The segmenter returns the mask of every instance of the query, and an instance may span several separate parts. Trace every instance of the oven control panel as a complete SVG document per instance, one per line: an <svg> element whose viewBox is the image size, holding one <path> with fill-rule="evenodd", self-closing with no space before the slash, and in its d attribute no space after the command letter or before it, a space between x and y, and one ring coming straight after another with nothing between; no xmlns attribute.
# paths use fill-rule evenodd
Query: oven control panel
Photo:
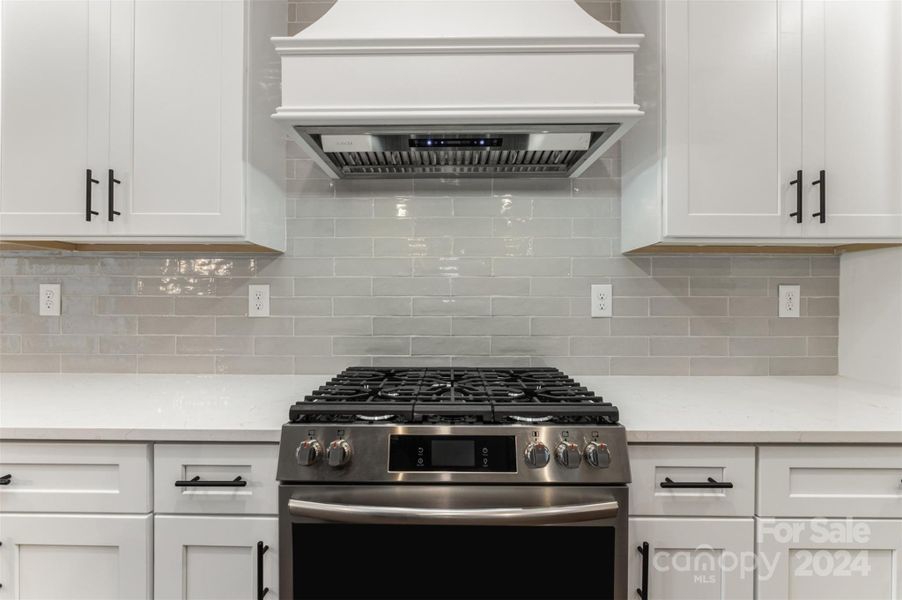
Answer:
<svg viewBox="0 0 902 600"><path fill-rule="evenodd" d="M625 432L621 426L570 427L525 425L491 426L370 425L360 426L291 424L283 428L279 468L279 481L356 482L439 482L572 483L627 483L630 477Z"/></svg>
<svg viewBox="0 0 902 600"><path fill-rule="evenodd" d="M471 472L517 472L515 436L415 435L391 435L389 443L389 470L393 472L420 471Z"/></svg>

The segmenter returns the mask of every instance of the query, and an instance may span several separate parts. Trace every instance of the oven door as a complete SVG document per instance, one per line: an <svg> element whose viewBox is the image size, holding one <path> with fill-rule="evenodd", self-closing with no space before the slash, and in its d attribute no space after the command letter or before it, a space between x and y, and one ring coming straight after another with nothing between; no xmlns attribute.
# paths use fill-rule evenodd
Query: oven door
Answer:
<svg viewBox="0 0 902 600"><path fill-rule="evenodd" d="M280 491L280 597L302 600L444 599L597 600L626 597L627 523L627 487L539 486L403 485L283 486Z"/></svg>

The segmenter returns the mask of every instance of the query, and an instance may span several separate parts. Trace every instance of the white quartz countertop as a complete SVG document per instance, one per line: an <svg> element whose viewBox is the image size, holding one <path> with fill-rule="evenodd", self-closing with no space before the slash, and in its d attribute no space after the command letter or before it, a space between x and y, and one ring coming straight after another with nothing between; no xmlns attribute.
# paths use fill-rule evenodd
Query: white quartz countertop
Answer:
<svg viewBox="0 0 902 600"><path fill-rule="evenodd" d="M0 378L0 439L264 442L277 442L290 405L331 376L43 374L3 374ZM902 443L902 390L864 383L840 377L607 377L575 376L577 380L617 406L631 443Z"/></svg>

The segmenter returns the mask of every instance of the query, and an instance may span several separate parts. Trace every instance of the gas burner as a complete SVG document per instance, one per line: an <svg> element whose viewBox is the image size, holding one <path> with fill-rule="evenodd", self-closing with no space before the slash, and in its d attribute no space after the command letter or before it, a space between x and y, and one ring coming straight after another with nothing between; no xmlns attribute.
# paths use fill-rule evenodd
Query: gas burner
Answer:
<svg viewBox="0 0 902 600"><path fill-rule="evenodd" d="M522 399L527 397L526 391L509 385L496 385L486 385L484 389L488 397L493 400L504 400L508 401L516 399Z"/></svg>
<svg viewBox="0 0 902 600"><path fill-rule="evenodd" d="M324 386L319 389L314 391L308 398L310 401L321 402L365 401L370 397L370 393L366 389L362 389L358 387L344 386Z"/></svg>
<svg viewBox="0 0 902 600"><path fill-rule="evenodd" d="M417 384L403 384L401 385L387 385L383 387L376 392L376 396L383 399L400 401L405 400L410 401L416 399L419 395L421 387Z"/></svg>
<svg viewBox="0 0 902 600"><path fill-rule="evenodd" d="M354 417L358 420L366 422L384 422L391 421L397 418L398 415L386 414L384 415L355 415Z"/></svg>
<svg viewBox="0 0 902 600"><path fill-rule="evenodd" d="M555 423L614 424L618 421L618 410L558 370L551 368L390 368L355 367L344 371L296 404L290 411L290 420L304 422L350 422L376 423L381 422L449 424L467 423Z"/></svg>
<svg viewBox="0 0 902 600"><path fill-rule="evenodd" d="M550 415L548 415L541 417L527 417L516 415L512 415L506 418L511 421L515 422L532 424L550 422L555 418Z"/></svg>
<svg viewBox="0 0 902 600"><path fill-rule="evenodd" d="M535 396L538 401L543 402L579 402L588 399L590 401L595 398L594 394L584 388L576 387L547 387L537 391Z"/></svg>
<svg viewBox="0 0 902 600"><path fill-rule="evenodd" d="M505 382L510 381L513 377L512 372L508 370L499 370L495 371L484 371L477 376L487 383L496 382Z"/></svg>

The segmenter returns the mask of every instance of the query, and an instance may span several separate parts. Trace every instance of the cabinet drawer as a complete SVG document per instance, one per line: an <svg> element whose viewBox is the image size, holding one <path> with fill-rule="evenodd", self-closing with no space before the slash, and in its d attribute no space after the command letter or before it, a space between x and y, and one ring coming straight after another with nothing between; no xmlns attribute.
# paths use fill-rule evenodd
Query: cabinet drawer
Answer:
<svg viewBox="0 0 902 600"><path fill-rule="evenodd" d="M151 511L151 474L149 445L142 444L45 443L7 442L0 444L0 475L10 475L8 484L0 486L0 512L57 512L146 513Z"/></svg>
<svg viewBox="0 0 902 600"><path fill-rule="evenodd" d="M180 444L156 444L154 451L154 491L155 513L277 514L277 492L276 471L278 446L274 444L223 445L209 444L192 445Z"/></svg>
<svg viewBox="0 0 902 600"><path fill-rule="evenodd" d="M758 514L762 516L797 517L902 517L902 446L834 447L777 446L760 448L759 453Z"/></svg>
<svg viewBox="0 0 902 600"><path fill-rule="evenodd" d="M630 490L630 514L635 515L706 516L750 516L754 515L755 453L754 447L724 446L700 446L642 445L629 447L630 459L633 479ZM714 487L715 484L732 484L732 487Z"/></svg>

